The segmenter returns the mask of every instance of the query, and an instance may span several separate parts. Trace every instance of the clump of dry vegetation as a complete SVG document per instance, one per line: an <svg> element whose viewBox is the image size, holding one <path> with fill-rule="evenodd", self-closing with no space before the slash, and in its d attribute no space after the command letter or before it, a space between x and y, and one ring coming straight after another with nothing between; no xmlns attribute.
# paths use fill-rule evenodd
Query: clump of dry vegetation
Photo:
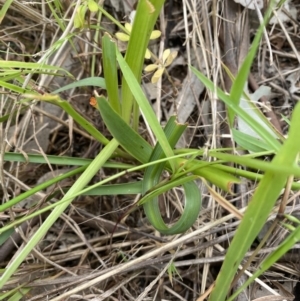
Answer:
<svg viewBox="0 0 300 301"><path fill-rule="evenodd" d="M133 0L116 1L112 0L98 1L96 10L94 1L66 1L40 2L0 0L1 14L0 41L1 58L0 65L1 110L0 122L1 190L0 219L2 230L0 234L0 267L16 269L8 279L0 284L0 300L13 296L17 300L205 300L211 293L228 249L259 182L263 183L263 175L272 172L272 165L251 165L246 153L261 162L274 160L283 175L284 188L271 212L266 212L270 217L242 260L245 271L233 280L233 293L262 265L262 261L292 233L296 233L296 222L290 219L280 223L284 213L298 217L299 207L297 173L295 162L284 161L287 153L275 148L285 140L293 110L300 96L300 25L300 4L295 0L286 2L281 9L277 9L265 29L244 88L271 125L267 142L244 126L237 112L227 111L224 101L216 89L209 89L209 82L201 81L190 65L200 71L223 91L230 93L262 21L259 15L267 11L267 2L261 10L248 9L232 0L218 1L166 0L153 29L161 31L161 37L149 41L148 49L152 52L151 59L145 59L142 66L141 87L163 129L174 114L179 124L189 124L176 143L175 155L190 154L185 161L169 160L158 183L167 183L178 172L181 187L172 187L159 195L158 207L164 223L172 225L181 219L184 209L184 179L189 176L201 194L201 210L192 226L182 234L159 231L145 216L149 208L137 205L146 192L141 179L156 171L139 159L138 152L126 148L126 140L122 145L121 138L112 153L78 191L103 181L104 185L73 197L45 234L31 250L28 243L61 204L89 164L106 150L115 134L100 102L122 94L133 96L124 82L121 59L115 56L119 66L114 74L112 65L106 66L104 46L113 47L109 40L124 54L130 46L126 42L116 39L115 35L130 18L137 5ZM287 246L281 259L239 295L237 300L293 300L293 288L299 277L298 243L289 253ZM130 126L153 147L157 140L155 129L144 112ZM211 168L206 172L194 174L193 165L202 163ZM153 72L144 71L152 63L160 72L153 81ZM126 113L120 109L121 116L133 120L137 109ZM117 78L115 93L109 86L108 77ZM290 175L280 164L278 157L290 168ZM17 264L19 253L31 251ZM114 57L108 50L107 60L114 65ZM247 159L243 161L225 156L230 154ZM252 118L257 112L246 103L243 110L253 109ZM118 112L118 101L109 103ZM248 136L234 134L233 127ZM27 221L22 220L36 212L36 216ZM162 59L165 49L170 49L169 55ZM139 0L147 4L160 1ZM36 187L36 191L19 198ZM138 160L143 168L136 168ZM154 161L153 152L148 162ZM153 188L162 188L154 182ZM84 13L78 13L86 5Z"/></svg>

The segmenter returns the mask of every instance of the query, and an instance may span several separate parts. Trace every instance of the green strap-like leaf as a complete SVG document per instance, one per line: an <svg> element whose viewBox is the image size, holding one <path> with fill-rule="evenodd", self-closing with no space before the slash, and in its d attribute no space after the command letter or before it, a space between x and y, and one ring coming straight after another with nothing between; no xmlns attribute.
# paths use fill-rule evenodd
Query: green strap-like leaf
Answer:
<svg viewBox="0 0 300 301"><path fill-rule="evenodd" d="M54 100L50 100L47 102L49 102L60 107L68 114L82 127L91 135L97 140L103 144L105 145L109 143L109 140L101 133L89 122L80 114L73 108L71 104L66 101L62 100L58 98L58 99Z"/></svg>
<svg viewBox="0 0 300 301"><path fill-rule="evenodd" d="M139 0L137 3L137 8L127 49L125 58L127 63L127 68L129 68L134 78L137 80L139 86L140 82L143 66L142 62L144 61L145 52L148 45L150 36L165 1L166 0ZM128 78L123 74L121 92L122 90L122 117L128 124L132 115L132 107L134 103L134 99L135 95L133 95L131 83L128 82ZM134 110L135 113L133 117L133 124L137 124L139 115L138 110Z"/></svg>
<svg viewBox="0 0 300 301"><path fill-rule="evenodd" d="M152 149L151 145L146 141L125 122L111 107L104 97L96 97L99 110L105 124L110 132L113 136L126 151L142 163L147 163L151 155Z"/></svg>
<svg viewBox="0 0 300 301"><path fill-rule="evenodd" d="M119 99L118 76L117 71L116 52L115 48L116 48L115 42L113 42L108 34L105 34L102 39L103 62L103 66L105 77L106 86L109 102L114 110L119 114L121 114L121 108Z"/></svg>

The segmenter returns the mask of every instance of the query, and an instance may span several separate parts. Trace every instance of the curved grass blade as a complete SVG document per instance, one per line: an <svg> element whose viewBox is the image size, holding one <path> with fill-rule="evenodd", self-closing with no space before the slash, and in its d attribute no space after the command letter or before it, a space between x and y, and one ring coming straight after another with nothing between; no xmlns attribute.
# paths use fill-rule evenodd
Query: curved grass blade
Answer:
<svg viewBox="0 0 300 301"><path fill-rule="evenodd" d="M183 213L178 221L174 225L169 228L162 219L159 207L157 194L152 194L154 197L149 200L145 196L146 201L143 205L144 210L147 217L150 222L157 230L166 235L170 235L184 232L190 228L193 225L197 218L201 207L201 196L200 191L196 184L192 181L197 177L192 176L185 179L190 181L186 182L184 179L177 179L174 183L182 184L184 189L185 199L185 204ZM143 194L150 190L159 183L161 175L165 167L166 163L158 163L160 164L153 165L146 168L143 183ZM176 144L186 127L186 125L180 125L175 123L175 119L173 116L168 122L164 130L166 136L171 147L173 148ZM157 143L150 157L150 162L163 158L165 155L159 143ZM167 187L162 187L160 191L166 190Z"/></svg>
<svg viewBox="0 0 300 301"><path fill-rule="evenodd" d="M200 191L197 185L192 181L184 183L182 180L182 185L184 189L185 201L184 211L179 219L175 224L170 227L166 225L161 216L158 201L158 197L154 197L151 202L147 201L143 206L147 217L150 223L160 232L165 235L170 235L182 233L186 231L194 224L198 217L200 211L201 205L201 196ZM193 179L195 178L193 175Z"/></svg>

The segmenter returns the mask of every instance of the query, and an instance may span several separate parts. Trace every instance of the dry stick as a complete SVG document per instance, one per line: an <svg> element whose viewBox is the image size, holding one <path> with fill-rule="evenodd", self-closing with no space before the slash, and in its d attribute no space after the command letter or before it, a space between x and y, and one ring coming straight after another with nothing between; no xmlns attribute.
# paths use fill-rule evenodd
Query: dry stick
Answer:
<svg viewBox="0 0 300 301"><path fill-rule="evenodd" d="M0 248L0 262L4 261L12 252L16 245L22 243L26 243L26 239L23 235L27 230L30 226L31 227L35 226L38 222L41 216L36 216L29 222L23 222L6 241ZM35 248L33 254L42 261L43 261L56 267L59 269L63 270L64 272L69 273L74 276L75 274L71 272L65 268L60 266L54 262L52 262L42 254L38 252ZM48 213L45 213L41 215L44 216L48 215Z"/></svg>
<svg viewBox="0 0 300 301"><path fill-rule="evenodd" d="M224 63L228 68L235 78L239 71L239 69L248 53L249 45L249 24L248 13L238 4L230 0L226 0L224 3L224 16L225 20L223 24L224 24L223 35L221 35L221 45L223 44L224 59ZM232 81L229 75L225 72L224 76L225 84L225 88L227 92L231 91L232 85ZM225 139L224 141L225 147L230 147L232 143L231 139ZM230 131L229 126L227 126L228 134Z"/></svg>
<svg viewBox="0 0 300 301"><path fill-rule="evenodd" d="M241 13L241 6L238 4L230 0L226 0L224 3L224 18L222 30L222 34L220 36L220 44L223 49L223 62L235 77L238 73L239 67L244 60L248 52L249 46L249 32L248 19L247 14L245 18L242 11ZM225 73L224 78L225 89L228 93L231 89L232 85L232 81L229 75ZM231 139L224 139L224 147L232 147L232 143ZM227 126L225 130L225 134L230 134L229 126ZM235 25L239 23L239 26Z"/></svg>
<svg viewBox="0 0 300 301"><path fill-rule="evenodd" d="M172 28L175 22L171 19L175 17L173 17L173 0L169 0L168 5L166 9L167 9L166 23L165 36L165 44L167 48L168 46L171 32L173 28Z"/></svg>
<svg viewBox="0 0 300 301"><path fill-rule="evenodd" d="M282 216L284 214L286 206L288 202L288 198L291 191L291 187L294 180L294 176L290 176L287 181L287 182L283 197L282 198L278 212L279 213L277 214Z"/></svg>
<svg viewBox="0 0 300 301"><path fill-rule="evenodd" d="M185 235L174 241L168 243L160 247L141 256L118 267L114 267L114 268L103 275L97 277L72 289L58 297L51 300L54 301L58 301L68 297L76 293L101 282L105 280L122 272L128 268L130 268L137 264L145 262L148 259L163 253L175 247L200 234L215 226L219 225L220 223L228 220L233 217L233 215L229 215L225 217L213 222L207 224L201 228L191 233Z"/></svg>
<svg viewBox="0 0 300 301"><path fill-rule="evenodd" d="M80 214L86 215L84 217L78 216L72 216L72 219L78 223L84 223L84 225L88 226L94 229L99 230L99 228L102 228L109 233L127 231L128 231L128 234L132 233L133 234L140 238L147 237L155 241L161 242L165 242L167 241L163 238L154 236L154 235L147 233L137 229L128 227L121 224L116 224L116 222L110 221L100 217L93 216L93 215L88 213L81 209L77 208L76 210L80 212Z"/></svg>
<svg viewBox="0 0 300 301"><path fill-rule="evenodd" d="M67 290L68 287L73 286L86 280L93 278L105 273L105 271L101 271L94 273L89 273L86 275L71 277L66 277L58 279L52 279L49 281L46 280L30 283L30 287L46 286L59 284L63 284L67 283L66 285L59 288L59 290ZM140 269L144 269L147 267L156 267L161 268L165 265L164 262L169 261L173 255L166 255L162 257L149 259L141 263L123 271L124 272L129 272ZM183 261L175 262L174 263L176 267L184 266L192 264L199 264L210 263L223 262L225 257L226 256L219 256L211 258L204 258L182 262ZM197 250L195 247L190 250L186 249L179 252L176 257L181 257L186 255L195 253ZM221 241L228 240L234 233L228 237L224 234L222 240L218 239L213 242L216 243L220 243ZM266 249L262 249L259 253L269 253L275 249L273 248ZM58 293L58 287L53 290L48 290L48 296L51 296L52 293ZM11 283L5 286L5 289L15 288L15 283ZM31 298L29 301L37 300L42 296L41 295ZM208 242L203 245L203 248L207 247ZM246 254L247 257L251 255L251 251ZM113 267L107 270L115 269ZM23 282L20 279L19 282ZM223 229L224 227L219 228Z"/></svg>

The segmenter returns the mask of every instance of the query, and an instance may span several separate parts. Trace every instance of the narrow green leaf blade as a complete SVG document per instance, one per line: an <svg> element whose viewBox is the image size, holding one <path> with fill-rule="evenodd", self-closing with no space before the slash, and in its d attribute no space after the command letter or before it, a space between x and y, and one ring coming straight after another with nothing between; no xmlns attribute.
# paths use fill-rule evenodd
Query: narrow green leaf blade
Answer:
<svg viewBox="0 0 300 301"><path fill-rule="evenodd" d="M113 42L108 34L104 34L103 39L102 37L103 65L104 73L107 91L109 102L114 110L119 114L121 114L121 108L119 98L118 76L117 72L116 51L116 47L115 42Z"/></svg>
<svg viewBox="0 0 300 301"><path fill-rule="evenodd" d="M72 107L72 105L66 101L59 99L58 100L54 100L48 101L51 103L59 106L67 113L82 127L91 135L97 140L103 144L106 145L108 144L109 140L100 132L88 121Z"/></svg>
<svg viewBox="0 0 300 301"><path fill-rule="evenodd" d="M4 18L10 6L13 2L13 0L7 0L5 1L4 2L4 3L0 11L0 23L1 25L2 21Z"/></svg>
<svg viewBox="0 0 300 301"><path fill-rule="evenodd" d="M52 92L51 94L57 94L66 90L73 89L79 87L84 87L91 86L98 87L104 89L106 89L106 86L105 79L101 77L88 77L90 78L85 78L72 83L62 87Z"/></svg>
<svg viewBox="0 0 300 301"><path fill-rule="evenodd" d="M277 172L267 171L259 184L247 209L229 248L220 272L217 278L215 287L210 297L209 301L224 301L232 280L242 259L263 226L278 197L287 180L287 175ZM292 115L291 125L288 138L273 159L272 164L280 166L290 167L294 167L296 159L300 150L300 142L298 138L300 125L300 104L297 104Z"/></svg>
<svg viewBox="0 0 300 301"><path fill-rule="evenodd" d="M292 175L299 177L300 177L300 169L296 166L286 166L278 165L260 160L256 159L252 159L247 156L238 156L214 151L210 151L209 154L212 156L225 161L232 162L259 170L272 172L277 173L279 173L287 177L287 176Z"/></svg>
<svg viewBox="0 0 300 301"><path fill-rule="evenodd" d="M131 31L125 58L130 70L132 70L133 76L139 82L141 78L143 64L145 57L145 53L149 42L150 36L156 22L165 0L142 0L137 2L138 3L136 13ZM122 116L127 123L129 123L132 113L132 109L134 102L130 84L124 76L122 79ZM133 125L137 124L139 111L137 110L135 104L134 108Z"/></svg>
<svg viewBox="0 0 300 301"><path fill-rule="evenodd" d="M110 132L113 136L125 150L129 153L139 161L143 163L147 163L151 155L152 149L151 145L147 142L125 122L120 115L115 112L111 107L104 97L96 97L98 105L99 110L105 124Z"/></svg>
<svg viewBox="0 0 300 301"><path fill-rule="evenodd" d="M264 139L264 142L268 144L269 149L276 151L279 149L281 144L272 136L268 130L267 130L260 124L236 104L232 102L231 98L224 92L219 88L214 86L214 83L207 78L203 74L193 67L190 67L191 69L199 79L206 87L212 91L216 91L219 98L231 109L245 121L257 134Z"/></svg>
<svg viewBox="0 0 300 301"><path fill-rule="evenodd" d="M125 183L119 184L107 185L103 185L92 189L87 192L82 194L83 195L98 195L96 196L103 195L123 195L132 194L136 195L142 193L142 181L138 181L136 182Z"/></svg>
<svg viewBox="0 0 300 301"><path fill-rule="evenodd" d="M232 129L232 132L234 140L237 144L246 150L252 152L259 152L268 151L270 150L268 144L261 140L245 133L239 131L235 129Z"/></svg>

